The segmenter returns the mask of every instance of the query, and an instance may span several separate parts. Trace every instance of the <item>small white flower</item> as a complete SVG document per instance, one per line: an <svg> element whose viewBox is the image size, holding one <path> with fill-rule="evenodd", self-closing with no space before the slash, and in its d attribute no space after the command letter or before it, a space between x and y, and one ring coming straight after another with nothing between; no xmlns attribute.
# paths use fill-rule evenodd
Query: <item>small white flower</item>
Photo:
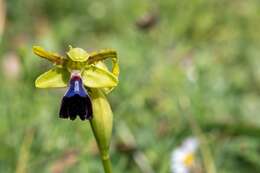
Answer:
<svg viewBox="0 0 260 173"><path fill-rule="evenodd" d="M194 155L198 147L198 143L199 144L197 139L193 137L189 137L177 148L172 152L171 159L171 169L172 173L189 173L191 169L191 168L194 164Z"/></svg>

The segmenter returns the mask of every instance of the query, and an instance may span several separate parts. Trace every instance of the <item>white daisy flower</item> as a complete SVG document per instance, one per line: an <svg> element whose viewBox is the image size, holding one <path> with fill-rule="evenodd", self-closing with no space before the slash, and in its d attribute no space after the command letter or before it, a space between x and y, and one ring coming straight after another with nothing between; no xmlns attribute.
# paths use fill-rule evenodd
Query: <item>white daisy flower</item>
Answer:
<svg viewBox="0 0 260 173"><path fill-rule="evenodd" d="M171 159L171 172L174 173L190 173L190 171L191 169L194 164L194 155L198 147L199 143L197 139L193 137L189 137L177 148L172 152Z"/></svg>

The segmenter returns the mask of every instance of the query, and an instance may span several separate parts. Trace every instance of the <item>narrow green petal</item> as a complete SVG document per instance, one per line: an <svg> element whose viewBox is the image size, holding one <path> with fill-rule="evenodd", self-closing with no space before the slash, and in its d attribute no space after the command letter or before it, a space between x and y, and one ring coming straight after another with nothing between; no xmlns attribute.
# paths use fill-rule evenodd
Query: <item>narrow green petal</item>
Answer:
<svg viewBox="0 0 260 173"><path fill-rule="evenodd" d="M98 52L92 52L90 55L89 60L88 58L88 63L91 64L95 62L99 62L107 59L111 59L112 61L113 66L112 69L112 73L118 78L120 70L118 61L117 52L115 50L111 49L105 49L103 50L102 50Z"/></svg>
<svg viewBox="0 0 260 173"><path fill-rule="evenodd" d="M36 80L35 82L35 86L38 88L51 88L66 87L68 83L70 77L70 73L65 68L59 67L55 66L57 67L55 67L39 76Z"/></svg>
<svg viewBox="0 0 260 173"><path fill-rule="evenodd" d="M65 59L60 55L56 53L50 52L47 51L42 48L43 47L37 46L33 46L33 52L37 55L50 61L56 64L60 64L58 65L64 64Z"/></svg>
<svg viewBox="0 0 260 173"><path fill-rule="evenodd" d="M99 88L114 87L117 85L118 81L118 80L115 75L104 68L101 68L97 66L92 65L88 67L87 67L82 74L83 81L85 86L92 88Z"/></svg>

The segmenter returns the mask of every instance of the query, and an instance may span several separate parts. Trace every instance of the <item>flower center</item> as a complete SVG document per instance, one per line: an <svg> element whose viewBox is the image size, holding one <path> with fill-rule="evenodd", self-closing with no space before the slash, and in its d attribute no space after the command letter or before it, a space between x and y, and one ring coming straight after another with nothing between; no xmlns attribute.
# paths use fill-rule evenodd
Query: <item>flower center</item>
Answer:
<svg viewBox="0 0 260 173"><path fill-rule="evenodd" d="M79 70L83 69L84 65L85 67L85 62L71 61L72 60L68 61L67 66L68 69L73 71L74 70Z"/></svg>
<svg viewBox="0 0 260 173"><path fill-rule="evenodd" d="M193 163L194 159L194 155L192 153L188 153L190 154L187 154L183 161L183 162L187 167L191 167Z"/></svg>

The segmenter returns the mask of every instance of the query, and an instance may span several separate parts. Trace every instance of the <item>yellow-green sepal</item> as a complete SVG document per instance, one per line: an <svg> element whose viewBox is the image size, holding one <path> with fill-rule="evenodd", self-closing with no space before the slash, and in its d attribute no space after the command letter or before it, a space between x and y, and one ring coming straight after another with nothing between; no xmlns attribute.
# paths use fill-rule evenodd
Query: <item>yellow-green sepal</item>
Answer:
<svg viewBox="0 0 260 173"><path fill-rule="evenodd" d="M105 88L114 87L118 84L118 80L116 76L115 75L104 68L92 65L90 65L83 71L82 76L82 77L84 85L90 88Z"/></svg>
<svg viewBox="0 0 260 173"><path fill-rule="evenodd" d="M62 67L56 66L55 67L39 76L36 80L35 82L35 86L38 88L53 88L66 87L68 84L70 76L70 74L67 70L67 69Z"/></svg>
<svg viewBox="0 0 260 173"><path fill-rule="evenodd" d="M108 69L105 63L101 61L98 62L94 65L107 71L108 71ZM110 93L115 87L116 86L112 87L108 87L102 88L105 93L106 94ZM115 77L118 79L118 76Z"/></svg>
<svg viewBox="0 0 260 173"><path fill-rule="evenodd" d="M100 152L101 152L102 160L104 160L108 159L109 155L109 149L112 131L113 118L113 114L110 107L109 102L108 102L104 92L103 93L102 89L98 89L90 88L90 95L92 99L93 118L90 121L92 130L96 139Z"/></svg>

